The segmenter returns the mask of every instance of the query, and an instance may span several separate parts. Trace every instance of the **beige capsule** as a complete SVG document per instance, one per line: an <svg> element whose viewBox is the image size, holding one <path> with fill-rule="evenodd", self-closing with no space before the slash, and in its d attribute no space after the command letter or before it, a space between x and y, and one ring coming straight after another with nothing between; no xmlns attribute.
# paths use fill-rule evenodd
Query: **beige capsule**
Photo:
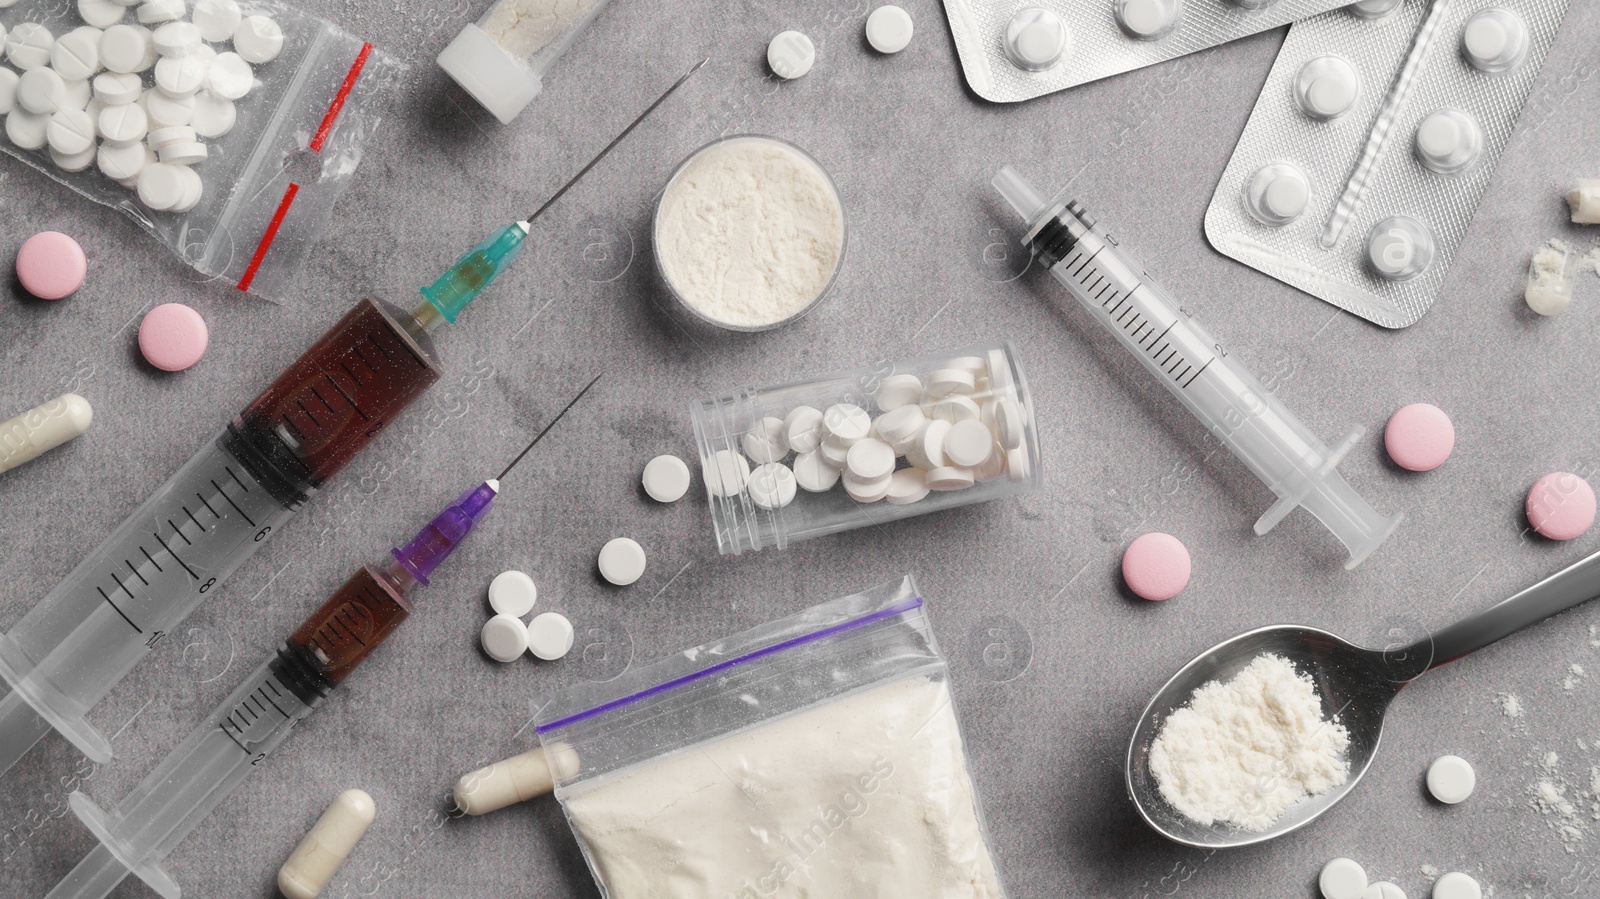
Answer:
<svg viewBox="0 0 1600 899"><path fill-rule="evenodd" d="M454 792L456 805L467 815L482 815L551 792L554 787L555 778L544 747L536 747L531 750L466 774L457 782ZM553 750L563 779L569 778L578 772L577 756L569 746Z"/></svg>
<svg viewBox="0 0 1600 899"><path fill-rule="evenodd" d="M5 472L30 460L85 433L91 424L93 415L91 405L78 394L67 393L0 424L0 472Z"/></svg>
<svg viewBox="0 0 1600 899"><path fill-rule="evenodd" d="M286 899L313 899L321 893L365 833L375 817L375 803L370 795L360 789L350 789L340 794L296 847L278 872L278 887Z"/></svg>

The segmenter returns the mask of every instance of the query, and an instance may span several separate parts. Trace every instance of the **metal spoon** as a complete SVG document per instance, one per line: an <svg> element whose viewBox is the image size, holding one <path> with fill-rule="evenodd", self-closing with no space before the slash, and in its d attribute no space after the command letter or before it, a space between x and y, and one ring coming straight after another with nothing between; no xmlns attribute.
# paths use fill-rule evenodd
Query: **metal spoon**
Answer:
<svg viewBox="0 0 1600 899"><path fill-rule="evenodd" d="M1538 622L1600 596L1600 555L1599 551L1490 608L1420 640L1382 650L1359 647L1323 630L1293 625L1270 626L1247 632L1213 647L1183 667L1150 699L1133 733L1126 762L1127 791L1142 817L1155 831L1179 843L1207 849L1239 847L1270 840L1309 824L1347 795L1369 769L1380 743L1386 709L1402 687L1419 675L1457 659ZM1312 679L1327 711L1332 709L1349 733L1349 778L1342 786L1295 804L1265 832L1253 832L1222 824L1204 825L1189 820L1164 800L1149 766L1149 751L1168 715L1188 702L1196 689L1209 682L1230 679L1263 653L1279 654Z"/></svg>

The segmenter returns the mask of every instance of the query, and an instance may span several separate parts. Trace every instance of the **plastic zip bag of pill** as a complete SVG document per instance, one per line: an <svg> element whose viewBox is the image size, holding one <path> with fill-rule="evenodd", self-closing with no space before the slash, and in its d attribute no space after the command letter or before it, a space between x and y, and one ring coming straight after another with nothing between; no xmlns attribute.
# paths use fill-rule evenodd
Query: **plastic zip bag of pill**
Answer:
<svg viewBox="0 0 1600 899"><path fill-rule="evenodd" d="M0 1L0 110L5 119L2 150L88 198L125 213L199 272L269 299L284 300L291 292L293 279L331 217L334 203L349 183L403 70L399 63L333 24L274 0L22 0L8 7Z"/></svg>
<svg viewBox="0 0 1600 899"><path fill-rule="evenodd" d="M1209 242L1220 252L1378 325L1397 329L1417 322L1433 304L1567 10L1568 0L1406 0L1387 15L1368 19L1343 9L1293 26L1209 207L1204 225Z"/></svg>
<svg viewBox="0 0 1600 899"><path fill-rule="evenodd" d="M949 672L914 581L908 577L688 650L605 683L580 684L545 706L534 723L557 780L555 789L604 896L613 899L670 896L873 896L882 899L925 899L939 895L997 899L1004 896L950 693Z"/></svg>
<svg viewBox="0 0 1600 899"><path fill-rule="evenodd" d="M1182 56L1337 9L1351 0L943 0L961 64L971 89L993 102L1018 102Z"/></svg>

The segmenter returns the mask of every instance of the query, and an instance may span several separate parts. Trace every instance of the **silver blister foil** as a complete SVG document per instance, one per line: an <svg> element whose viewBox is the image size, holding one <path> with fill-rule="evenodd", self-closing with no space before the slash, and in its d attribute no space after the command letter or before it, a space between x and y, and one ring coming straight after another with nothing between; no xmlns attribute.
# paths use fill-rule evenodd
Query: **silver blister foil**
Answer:
<svg viewBox="0 0 1600 899"><path fill-rule="evenodd" d="M1205 225L1208 240L1220 252L1382 327L1401 328L1417 322L1433 304L1568 8L1568 0L1408 0L1382 19L1364 19L1344 9L1298 23L1291 29L1208 209ZM1470 64L1463 40L1466 24L1492 8L1509 11L1526 25L1526 46L1520 62L1503 72L1484 72ZM1418 141L1419 125L1446 109L1467 113L1477 124L1482 143L1475 159L1462 171L1444 175L1424 164ZM1309 62L1331 56L1346 60L1359 75L1360 88L1350 111L1325 122L1308 115L1296 95L1295 82ZM1431 237L1431 261L1413 278L1390 281L1369 256L1368 235L1386 230L1397 216L1419 221ZM1304 212L1285 225L1268 225L1251 211L1247 197L1258 171L1273 165L1297 167L1310 186Z"/></svg>

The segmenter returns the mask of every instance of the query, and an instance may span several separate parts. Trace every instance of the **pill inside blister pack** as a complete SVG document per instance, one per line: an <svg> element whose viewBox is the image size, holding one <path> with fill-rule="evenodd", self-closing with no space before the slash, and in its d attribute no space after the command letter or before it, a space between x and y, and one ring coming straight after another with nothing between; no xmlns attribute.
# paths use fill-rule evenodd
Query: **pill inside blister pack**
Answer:
<svg viewBox="0 0 1600 899"><path fill-rule="evenodd" d="M1349 0L944 0L962 68L973 91L994 102L1017 102L1192 53L1336 9Z"/></svg>
<svg viewBox="0 0 1600 899"><path fill-rule="evenodd" d="M1294 25L1210 205L1206 220L1207 238L1220 252L1387 328L1415 323L1433 303L1565 13L1568 0L1373 0Z"/></svg>

